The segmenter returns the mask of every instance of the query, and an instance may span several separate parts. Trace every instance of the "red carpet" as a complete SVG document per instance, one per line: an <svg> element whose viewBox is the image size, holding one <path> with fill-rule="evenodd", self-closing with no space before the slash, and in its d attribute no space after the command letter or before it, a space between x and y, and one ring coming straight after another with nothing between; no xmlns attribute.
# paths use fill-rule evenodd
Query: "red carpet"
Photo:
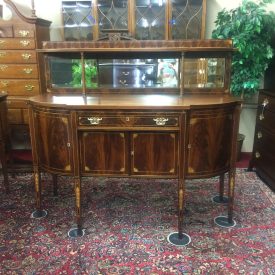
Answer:
<svg viewBox="0 0 275 275"><path fill-rule="evenodd" d="M177 229L176 196L177 182L173 180L152 180L87 178L83 180L83 211L86 234L83 238L72 239L67 236L68 229L74 226L74 204L73 185L71 179L64 177L59 178L59 197L52 196L52 186L49 178L43 176L43 205L48 211L48 216L41 220L29 218L34 208L34 197L32 175L20 175L11 180L11 195L5 195L1 185L0 192L0 274L136 274L244 274L275 274L275 255L274 238L275 234L274 195L257 177L254 172L245 172L241 168L237 174L234 218L238 225L230 229L218 227L213 221L214 217L226 213L226 206L214 204L211 199L217 192L217 179L187 181L186 207L187 211L184 221L184 231L191 236L192 242L186 247L176 247L168 243L166 239L168 234Z"/></svg>

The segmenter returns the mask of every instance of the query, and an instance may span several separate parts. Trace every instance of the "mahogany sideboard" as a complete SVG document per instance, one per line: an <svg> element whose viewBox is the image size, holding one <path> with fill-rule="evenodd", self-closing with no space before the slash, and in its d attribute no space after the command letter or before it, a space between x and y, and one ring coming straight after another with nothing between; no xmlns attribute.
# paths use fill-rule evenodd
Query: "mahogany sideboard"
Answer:
<svg viewBox="0 0 275 275"><path fill-rule="evenodd" d="M47 213L42 209L40 175L43 170L52 174L56 185L56 175L68 175L74 178L75 188L76 222L77 228L69 231L69 236L83 236L81 181L81 176L100 176L166 178L178 179L178 231L169 235L168 240L177 245L189 244L190 239L188 235L183 233L182 225L184 208L185 180L190 179L220 176L220 193L216 202L225 202L224 191L224 174L229 172L228 203L228 217L217 217L216 222L224 226L234 226L233 209L235 174L236 151L241 99L232 97L229 93L231 54L233 50L231 41L129 41L83 42L45 42L42 52L45 56L47 89L47 93L30 98L29 103L30 130L32 145L36 200L36 210L31 216L42 217ZM112 83L101 82L98 66L111 61L113 68ZM91 82L88 69L92 69L95 73ZM81 69L80 80L75 73Z"/></svg>

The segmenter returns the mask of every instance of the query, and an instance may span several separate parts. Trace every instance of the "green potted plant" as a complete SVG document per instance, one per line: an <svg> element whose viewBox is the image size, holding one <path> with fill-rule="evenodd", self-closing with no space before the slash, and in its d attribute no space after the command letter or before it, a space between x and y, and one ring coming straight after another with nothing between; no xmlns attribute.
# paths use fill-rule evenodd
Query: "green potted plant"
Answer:
<svg viewBox="0 0 275 275"><path fill-rule="evenodd" d="M233 54L231 80L231 90L232 94L246 98L249 97L258 92L262 78L273 56L273 51L271 45L271 40L275 30L274 25L275 21L274 13L266 10L267 4L275 2L272 0L261 0L257 2L247 0L243 0L239 6L233 9L220 11L215 22L216 27L212 33L212 37L216 39L227 39L229 38L233 40L233 46L238 50Z"/></svg>
<svg viewBox="0 0 275 275"><path fill-rule="evenodd" d="M257 2L246 0L242 0L241 4L236 8L229 10L224 9L218 13L215 23L216 27L212 33L212 37L216 39L232 39L233 45L237 50L233 53L230 90L233 95L248 98L257 93L261 85L261 82L265 71L270 63L273 56L273 50L271 46L271 40L274 34L275 27L274 29L275 18L274 13L266 10L267 4L275 2L272 0L261 0ZM238 147L237 158L240 159L241 148L245 137L243 134L238 134Z"/></svg>

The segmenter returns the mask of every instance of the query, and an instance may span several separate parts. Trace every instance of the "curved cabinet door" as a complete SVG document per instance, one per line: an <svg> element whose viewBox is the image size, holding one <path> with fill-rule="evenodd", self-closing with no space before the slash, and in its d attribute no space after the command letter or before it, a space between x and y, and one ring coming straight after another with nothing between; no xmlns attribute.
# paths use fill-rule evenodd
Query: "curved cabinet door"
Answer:
<svg viewBox="0 0 275 275"><path fill-rule="evenodd" d="M218 175L225 172L229 169L230 162L233 126L233 116L234 108L214 108L216 109L191 110L189 122L187 154L187 174L189 178L194 178L204 176L206 177L211 176Z"/></svg>
<svg viewBox="0 0 275 275"><path fill-rule="evenodd" d="M67 114L50 113L38 111L34 113L36 128L36 136L38 151L38 158L40 165L49 170L63 173L67 174L72 172L72 160L70 130L70 116Z"/></svg>

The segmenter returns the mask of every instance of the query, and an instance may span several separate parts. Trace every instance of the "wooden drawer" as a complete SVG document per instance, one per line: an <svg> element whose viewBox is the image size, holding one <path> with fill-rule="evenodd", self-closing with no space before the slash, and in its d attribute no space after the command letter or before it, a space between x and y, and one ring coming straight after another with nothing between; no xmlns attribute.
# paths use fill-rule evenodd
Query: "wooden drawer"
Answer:
<svg viewBox="0 0 275 275"><path fill-rule="evenodd" d="M23 27L18 26L14 26L14 37L25 38L34 38L34 30L29 27L25 26Z"/></svg>
<svg viewBox="0 0 275 275"><path fill-rule="evenodd" d="M274 155L274 160L275 158L275 132L273 133L271 133L264 128L258 125L257 125L255 133L255 146L256 150L264 151L268 151L272 154Z"/></svg>
<svg viewBox="0 0 275 275"><path fill-rule="evenodd" d="M35 63L37 62L36 53L35 51L17 50L18 51L8 50L0 50L0 63L7 63L5 64L14 63Z"/></svg>
<svg viewBox="0 0 275 275"><path fill-rule="evenodd" d="M0 41L0 50L5 50L12 49L16 50L17 49L35 49L35 41L32 39L25 38L27 39L21 38L1 38Z"/></svg>
<svg viewBox="0 0 275 275"><path fill-rule="evenodd" d="M259 94L258 103L258 108L261 109L268 110L275 113L275 94L272 96L266 93L262 92Z"/></svg>
<svg viewBox="0 0 275 275"><path fill-rule="evenodd" d="M38 94L39 94L39 84L38 80L28 79L30 80L14 80L4 79L0 79L0 90L1 92L5 92L10 95L25 96L32 96Z"/></svg>
<svg viewBox="0 0 275 275"><path fill-rule="evenodd" d="M275 129L274 125L275 117L275 111L274 113L269 111L268 109L264 109L263 111L262 107L260 107L258 108L257 117L257 125L261 126L268 130L271 133L275 134Z"/></svg>
<svg viewBox="0 0 275 275"><path fill-rule="evenodd" d="M103 113L98 113L95 112L91 113L85 113L79 114L79 126L106 127L133 127L131 126L138 127L179 127L179 114L155 113L150 114L126 113L107 115Z"/></svg>
<svg viewBox="0 0 275 275"><path fill-rule="evenodd" d="M0 64L0 68L1 78L5 78L10 79L10 78L15 79L19 78L20 79L33 79L38 78L37 64Z"/></svg>

